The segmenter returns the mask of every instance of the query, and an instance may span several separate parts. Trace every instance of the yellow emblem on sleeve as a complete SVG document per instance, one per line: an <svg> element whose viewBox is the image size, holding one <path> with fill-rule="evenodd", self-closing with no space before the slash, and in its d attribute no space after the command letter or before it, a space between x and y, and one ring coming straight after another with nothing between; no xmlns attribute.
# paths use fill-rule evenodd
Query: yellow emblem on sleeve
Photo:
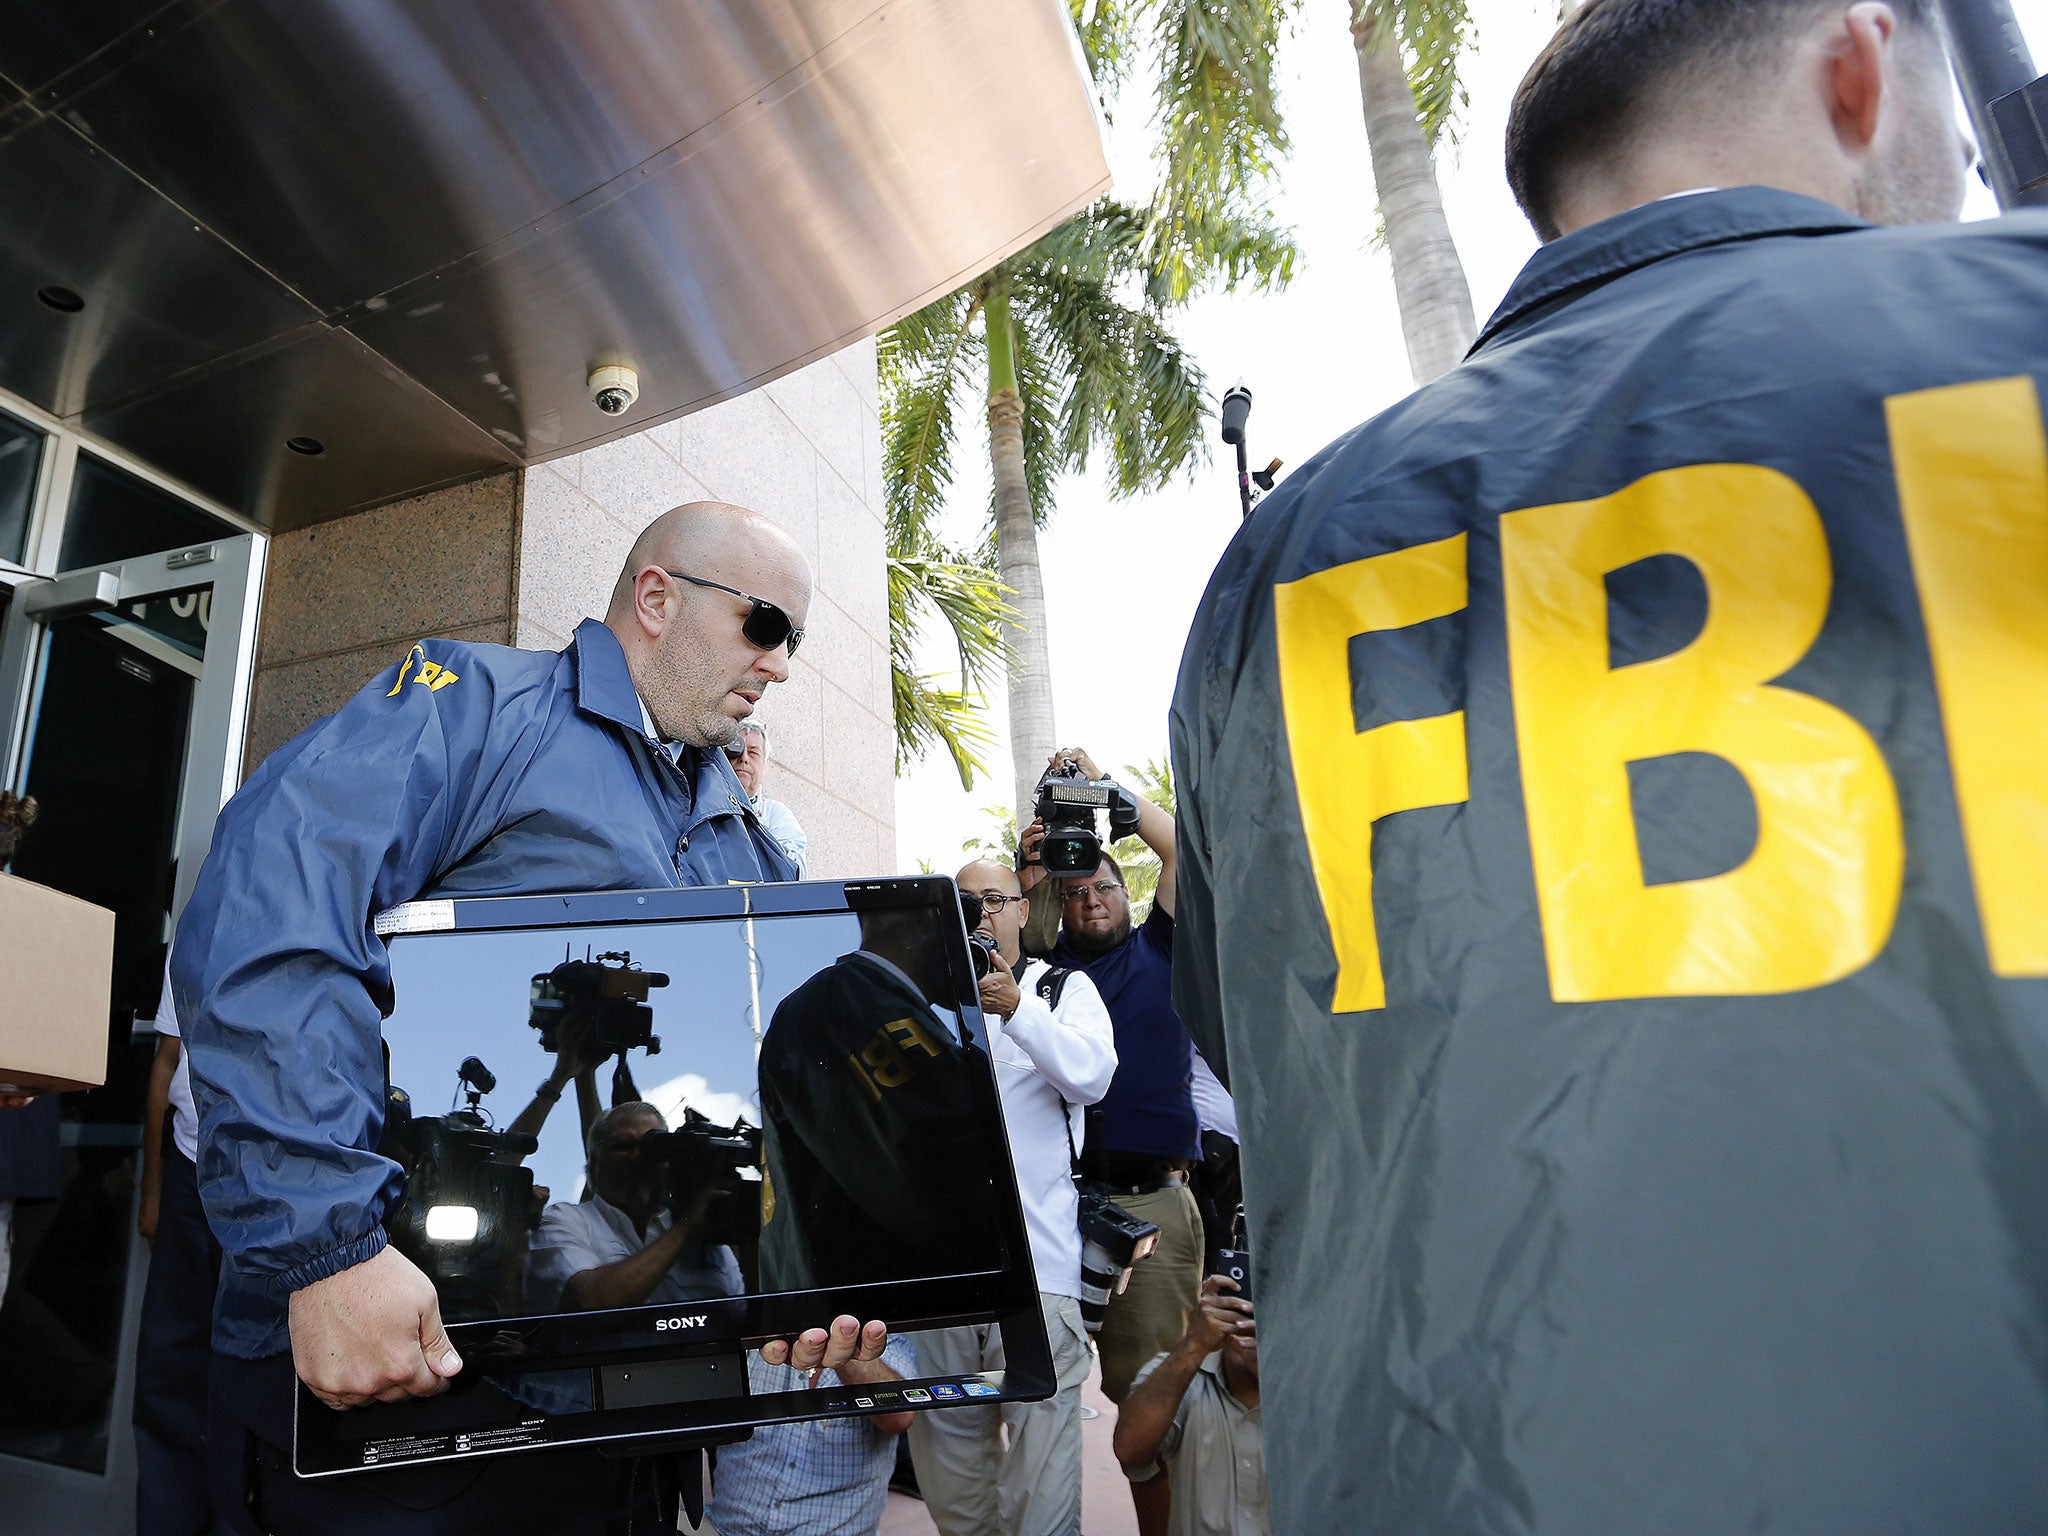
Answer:
<svg viewBox="0 0 2048 1536"><path fill-rule="evenodd" d="M426 658L423 646L415 642L402 664L396 681L385 697L398 696L410 676L413 682L428 686L430 692L435 692L459 680L459 675ZM417 675L413 675L416 661L418 665Z"/></svg>

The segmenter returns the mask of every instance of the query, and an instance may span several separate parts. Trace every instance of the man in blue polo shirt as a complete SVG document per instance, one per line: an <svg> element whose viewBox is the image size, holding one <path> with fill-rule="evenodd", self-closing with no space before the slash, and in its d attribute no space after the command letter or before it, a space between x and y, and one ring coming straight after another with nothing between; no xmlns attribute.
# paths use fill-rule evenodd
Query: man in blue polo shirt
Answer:
<svg viewBox="0 0 2048 1536"><path fill-rule="evenodd" d="M1200 1127L1192 1097L1193 1045L1171 1001L1176 843L1173 817L1140 796L1137 835L1161 860L1153 907L1143 923L1134 927L1123 873L1108 856L1091 875L1063 879L1060 938L1051 963L1087 972L1111 1014L1118 1064L1107 1093L1089 1117L1082 1166L1126 1210L1161 1229L1156 1251L1132 1270L1125 1290L1111 1297L1097 1338L1105 1394L1120 1404L1139 1369L1180 1340L1202 1283L1204 1241L1199 1209L1188 1184L1188 1172L1202 1157ZM1132 1484L1142 1536L1165 1530L1167 1490L1164 1480ZM1028 884L1044 877L1034 858L1044 827L1035 822L1022 839ZM1054 756L1074 761L1091 781L1103 776L1088 752L1068 747Z"/></svg>

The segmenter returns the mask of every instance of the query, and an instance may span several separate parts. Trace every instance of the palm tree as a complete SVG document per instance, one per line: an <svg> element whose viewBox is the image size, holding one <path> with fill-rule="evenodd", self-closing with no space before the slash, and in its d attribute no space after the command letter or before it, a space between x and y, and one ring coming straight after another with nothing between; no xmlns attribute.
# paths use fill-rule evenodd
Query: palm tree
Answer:
<svg viewBox="0 0 2048 1536"><path fill-rule="evenodd" d="M1295 249L1257 207L1257 195L1285 146L1273 85L1274 54L1293 0L1217 5L1211 0L1069 0L1097 88L1108 94L1132 72L1148 37L1157 85L1159 181L1148 207L1102 200L967 285L893 326L883 339L885 475L892 534L911 544L930 538L952 480L957 408L978 383L990 432L992 551L1010 606L1005 631L1014 804L1021 814L1055 741L1044 591L1037 542L1058 476L1085 470L1093 453L1107 456L1112 492L1123 497L1158 488L1195 463L1203 447L1204 380L1167 324L1170 311L1210 283L1276 285L1290 277ZM945 741L967 773L955 738L934 729L920 739Z"/></svg>
<svg viewBox="0 0 2048 1536"><path fill-rule="evenodd" d="M1477 333L1470 291L1446 218L1432 156L1464 98L1456 67L1473 29L1465 0L1353 0L1351 27L1381 225L1392 262L1396 293L1414 381L1420 386L1460 362Z"/></svg>

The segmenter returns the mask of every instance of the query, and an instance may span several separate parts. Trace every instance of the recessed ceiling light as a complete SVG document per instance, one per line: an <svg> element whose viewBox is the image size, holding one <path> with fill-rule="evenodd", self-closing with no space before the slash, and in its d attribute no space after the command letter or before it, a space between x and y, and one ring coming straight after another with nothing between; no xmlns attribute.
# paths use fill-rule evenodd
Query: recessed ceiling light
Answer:
<svg viewBox="0 0 2048 1536"><path fill-rule="evenodd" d="M324 444L317 439L305 436L295 436L286 440L286 447L293 452L305 456L318 456L324 453Z"/></svg>
<svg viewBox="0 0 2048 1536"><path fill-rule="evenodd" d="M37 292L37 299L51 309L68 315L81 311L85 305L84 298L74 291L58 285L41 287Z"/></svg>

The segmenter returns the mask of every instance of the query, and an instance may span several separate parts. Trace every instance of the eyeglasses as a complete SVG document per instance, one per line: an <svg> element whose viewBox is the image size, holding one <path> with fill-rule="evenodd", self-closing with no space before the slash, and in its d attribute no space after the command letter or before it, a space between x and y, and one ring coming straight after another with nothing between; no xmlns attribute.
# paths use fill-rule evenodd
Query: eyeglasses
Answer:
<svg viewBox="0 0 2048 1536"><path fill-rule="evenodd" d="M793 657L804 637L805 631L795 627L788 614L777 605L728 585L657 566L667 575L699 587L723 591L747 601L752 607L741 625L741 634L751 644L764 651L786 645L788 653Z"/></svg>
<svg viewBox="0 0 2048 1536"><path fill-rule="evenodd" d="M1010 895L993 891L978 893L969 891L962 893L970 900L979 901L983 911L990 915L1000 915L1008 904L1028 902L1029 898L1022 895Z"/></svg>
<svg viewBox="0 0 2048 1536"><path fill-rule="evenodd" d="M1091 884L1086 882L1070 884L1063 889L1063 900L1073 900L1092 890L1099 899L1106 900L1110 893L1124 889L1122 882L1106 880Z"/></svg>

